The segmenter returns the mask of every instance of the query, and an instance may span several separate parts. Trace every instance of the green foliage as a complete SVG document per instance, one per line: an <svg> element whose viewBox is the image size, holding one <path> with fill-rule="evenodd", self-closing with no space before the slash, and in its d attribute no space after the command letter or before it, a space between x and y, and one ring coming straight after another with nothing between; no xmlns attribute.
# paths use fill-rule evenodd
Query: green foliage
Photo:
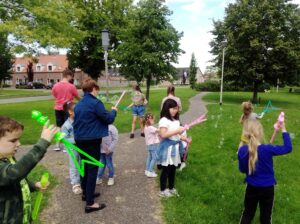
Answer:
<svg viewBox="0 0 300 224"><path fill-rule="evenodd" d="M85 31L78 29L80 19L86 17L85 13L80 6L77 0L67 0L63 1L59 0L8 0L6 1L0 1L0 13L1 17L0 28L0 32L6 32L14 35L17 41L14 41L16 51L37 51L38 47L48 47L52 46L65 48L70 47L72 43L76 42L81 39L86 35Z"/></svg>
<svg viewBox="0 0 300 224"><path fill-rule="evenodd" d="M13 56L10 50L10 47L7 40L7 34L0 32L0 86L2 89L2 84L3 86L5 80L11 78L11 74L13 63Z"/></svg>
<svg viewBox="0 0 300 224"><path fill-rule="evenodd" d="M220 91L220 82L218 81L207 81L203 83L201 83L195 84L194 90L203 91L216 92ZM246 91L251 92L253 88L252 85L241 85L243 86L238 85L234 82L230 82L228 81L223 83L223 91ZM265 82L263 84L259 86L258 91L259 92L263 92L270 89L270 84Z"/></svg>
<svg viewBox="0 0 300 224"><path fill-rule="evenodd" d="M190 74L189 75L189 80L190 86L191 88L195 88L196 81L197 67L197 63L194 53L192 53L192 54L189 70Z"/></svg>
<svg viewBox="0 0 300 224"><path fill-rule="evenodd" d="M186 168L181 172L176 172L176 188L180 194L180 198L163 199L164 213L163 213L166 223L202 224L213 223L211 224L220 223L233 224L238 223L242 213L245 188L244 179L244 175L239 172L236 153L240 138L242 127L238 122L242 112L240 106L241 102L251 99L251 93L242 93L226 92L223 96L223 107L218 106L219 98L219 93L212 93L205 96L205 100L209 102L207 115L208 121L189 130L187 134L193 137L193 141L190 147ZM275 199L272 219L274 223L298 223L300 219L300 204L299 200L300 194L300 176L298 175L300 167L299 161L300 151L299 127L300 123L299 106L299 94L290 94L287 92L263 94L263 101L260 106L255 106L254 111L258 113L262 111L268 100L272 100L272 104L276 107L280 107L286 113L286 126L289 132L293 134L293 151L290 155L274 157L274 167L277 184L275 187ZM274 129L273 124L275 123L280 111L275 111L266 114L262 121L267 142L270 138ZM282 144L281 134L277 133L274 144ZM256 212L256 219L251 223L259 223L259 206Z"/></svg>
<svg viewBox="0 0 300 224"><path fill-rule="evenodd" d="M239 0L235 3L231 4L226 8L226 13L224 21L214 21L214 29L212 33L214 37L210 44L212 48L211 52L216 56L214 62L216 66L221 67L222 59L222 49L226 47L225 56L224 81L233 81L240 85L249 84L253 85L253 100L256 101L258 87L265 81L275 86L278 78L283 84L297 84L294 82L299 82L300 66L300 10L295 4L291 4L285 0L267 0L263 1L257 0Z"/></svg>
<svg viewBox="0 0 300 224"><path fill-rule="evenodd" d="M121 44L113 54L116 60L116 63L120 65L120 70L121 74L132 80L135 80L139 83L146 79L147 89L146 97L149 99L149 92L151 80L155 78L158 82L162 80L167 80L176 73L176 69L170 64L177 62L178 56L183 52L179 47L179 41L183 34L177 32L174 27L170 23L168 17L172 14L167 7L158 0L142 0L138 3L137 7L130 10L128 26L122 30L121 40Z"/></svg>
<svg viewBox="0 0 300 224"><path fill-rule="evenodd" d="M104 51L102 47L102 30L107 29L109 30L110 42L112 52L116 49L119 44L121 32L122 28L127 27L127 17L128 11L132 4L132 0L117 0L111 1L107 0L101 1L85 1L82 5L82 10L84 10L86 16L81 18L77 29L85 31L86 35L82 40L73 44L67 54L69 62L70 68L81 68L86 73L90 75L93 79L97 79L105 68L104 55ZM110 61L112 58L108 57Z"/></svg>

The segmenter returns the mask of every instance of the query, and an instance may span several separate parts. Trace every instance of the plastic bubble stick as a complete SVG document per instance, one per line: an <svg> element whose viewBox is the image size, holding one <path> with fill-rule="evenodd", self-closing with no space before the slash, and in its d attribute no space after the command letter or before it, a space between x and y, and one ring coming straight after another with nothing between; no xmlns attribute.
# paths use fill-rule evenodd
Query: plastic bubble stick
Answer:
<svg viewBox="0 0 300 224"><path fill-rule="evenodd" d="M266 106L262 112L262 113L266 113L270 112L274 110L278 110L278 108L273 106L271 101L269 100Z"/></svg>
<svg viewBox="0 0 300 224"><path fill-rule="evenodd" d="M279 130L280 129L282 124L283 124L284 120L284 112L281 112L279 116L278 117L277 121L274 125L274 131L271 138L270 142L271 144L274 140L276 134Z"/></svg>
<svg viewBox="0 0 300 224"><path fill-rule="evenodd" d="M101 162L97 160L85 152L84 151L68 141L69 140L64 139L65 135L65 134L61 132L57 132L54 137L55 141L59 141L63 143L66 146L67 150L67 151L71 157L75 165L78 170L79 173L83 178L84 174L84 167L85 163L86 163L103 168L104 166ZM38 121L38 123L43 124L44 124L48 121L48 117L42 115L42 113L38 111L34 110L32 112L32 118ZM81 162L81 167L79 164L73 153L72 149L77 151L81 154L85 156L88 159L82 159Z"/></svg>
<svg viewBox="0 0 300 224"><path fill-rule="evenodd" d="M34 206L32 213L32 219L35 220L37 219L40 207L43 197L43 194L40 190L37 194L37 195ZM48 183L49 175L48 173L44 173L41 178L40 182L42 187L44 188L46 187Z"/></svg>
<svg viewBox="0 0 300 224"><path fill-rule="evenodd" d="M120 97L117 102L116 101L115 107L118 107L118 105L124 96L126 92L127 91L123 91Z"/></svg>
<svg viewBox="0 0 300 224"><path fill-rule="evenodd" d="M202 123L207 120L205 117L207 115L203 114L205 115L202 115L195 119L195 120L188 124L184 125L184 130L187 130L191 128L192 126Z"/></svg>

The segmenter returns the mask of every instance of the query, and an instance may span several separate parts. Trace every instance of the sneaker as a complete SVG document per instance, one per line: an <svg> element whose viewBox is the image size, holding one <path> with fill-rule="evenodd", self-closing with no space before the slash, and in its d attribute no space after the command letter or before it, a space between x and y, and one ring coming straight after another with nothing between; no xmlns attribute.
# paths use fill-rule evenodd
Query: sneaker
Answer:
<svg viewBox="0 0 300 224"><path fill-rule="evenodd" d="M154 172L149 172L148 170L148 174L145 176L149 177L153 177L153 178L157 177L157 174Z"/></svg>
<svg viewBox="0 0 300 224"><path fill-rule="evenodd" d="M114 178L109 178L108 181L107 185L110 186L114 185Z"/></svg>
<svg viewBox="0 0 300 224"><path fill-rule="evenodd" d="M179 171L182 171L186 166L185 162L182 162L180 166Z"/></svg>
<svg viewBox="0 0 300 224"><path fill-rule="evenodd" d="M174 196L179 197L179 195L176 189L174 187L173 189L169 189L169 193L173 195Z"/></svg>
<svg viewBox="0 0 300 224"><path fill-rule="evenodd" d="M62 149L58 147L56 147L52 149L55 151L60 151Z"/></svg>
<svg viewBox="0 0 300 224"><path fill-rule="evenodd" d="M148 176L149 172L150 171L145 170L145 175Z"/></svg>
<svg viewBox="0 0 300 224"><path fill-rule="evenodd" d="M82 189L80 185L78 184L74 185L73 185L72 189L73 193L77 195L82 193Z"/></svg>
<svg viewBox="0 0 300 224"><path fill-rule="evenodd" d="M143 133L141 133L141 137L145 137L145 134Z"/></svg>
<svg viewBox="0 0 300 224"><path fill-rule="evenodd" d="M130 138L134 138L134 134L132 132L130 135Z"/></svg>
<svg viewBox="0 0 300 224"><path fill-rule="evenodd" d="M169 192L169 189L165 189L165 190L160 192L159 195L161 197L165 197L166 198L174 196Z"/></svg>
<svg viewBox="0 0 300 224"><path fill-rule="evenodd" d="M101 178L97 178L96 185L99 185L103 183L101 182L103 182Z"/></svg>

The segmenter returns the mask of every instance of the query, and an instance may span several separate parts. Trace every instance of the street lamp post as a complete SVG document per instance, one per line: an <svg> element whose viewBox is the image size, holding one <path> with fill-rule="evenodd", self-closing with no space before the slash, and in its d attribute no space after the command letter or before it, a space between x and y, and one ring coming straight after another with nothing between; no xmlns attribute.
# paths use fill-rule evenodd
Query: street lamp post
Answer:
<svg viewBox="0 0 300 224"><path fill-rule="evenodd" d="M109 85L109 79L108 75L109 77L108 70L108 61L107 63L108 58L108 54L109 40L109 31L107 29L103 29L105 30L102 30L102 46L105 52L104 54L105 64L105 70L106 80L106 84L107 88L106 93L107 101L109 98L109 91L108 93Z"/></svg>
<svg viewBox="0 0 300 224"><path fill-rule="evenodd" d="M220 95L220 103L219 101L220 106L221 106L223 102L222 101L223 88L223 84L224 68L224 63L225 51L225 47L223 47L222 56L222 65L221 76L221 80Z"/></svg>

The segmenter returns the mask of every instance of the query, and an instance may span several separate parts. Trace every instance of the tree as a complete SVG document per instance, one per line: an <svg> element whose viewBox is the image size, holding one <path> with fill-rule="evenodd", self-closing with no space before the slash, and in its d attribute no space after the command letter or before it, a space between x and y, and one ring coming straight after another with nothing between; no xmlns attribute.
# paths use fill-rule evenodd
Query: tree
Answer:
<svg viewBox="0 0 300 224"><path fill-rule="evenodd" d="M111 46L110 50L113 51L119 46L119 38L121 27L127 27L127 13L132 4L132 0L116 0L112 1L108 0L98 1L94 0L92 1L85 1L83 8L85 10L86 16L80 20L80 24L79 29L83 31L88 35L79 42L73 44L67 54L70 66L73 68L81 68L86 73L90 75L93 79L97 79L101 74L105 67L104 58L104 52L102 45L101 33L103 29L108 29L110 33L110 42ZM112 60L112 57L108 58Z"/></svg>
<svg viewBox="0 0 300 224"><path fill-rule="evenodd" d="M158 0L142 0L138 3L137 7L131 10L129 16L129 23L125 30L122 32L121 43L120 45L114 53L114 56L118 65L120 65L120 72L129 79L135 80L139 83L146 79L146 86L147 88L146 97L149 101L149 93L151 80L156 79L156 81L167 80L176 74L176 70L172 65L172 63L176 63L179 55L183 52L179 47L179 41L183 34L177 32L173 26L170 23L168 18L171 14L170 10Z"/></svg>
<svg viewBox="0 0 300 224"><path fill-rule="evenodd" d="M196 79L197 69L198 65L197 67L197 63L194 53L192 53L192 55L189 69L190 71L189 80L191 89L192 88L194 88L196 83Z"/></svg>
<svg viewBox="0 0 300 224"><path fill-rule="evenodd" d="M85 17L84 11L79 6L80 1L76 0L67 0L63 1L59 0L29 0L31 1L23 0L0 0L0 32L8 33L13 35L15 39L14 42L14 50L18 52L22 52L26 51L35 52L41 47L47 47L52 46L65 48L69 47L74 43L83 38L86 34L85 32L77 28L80 20Z"/></svg>
<svg viewBox="0 0 300 224"><path fill-rule="evenodd" d="M215 66L221 67L222 57L222 49L226 47L224 74L224 81L233 81L234 84L245 85L249 83L253 83L253 103L257 102L258 87L265 82L275 85L279 78L281 83L288 84L293 83L295 79L299 81L300 67L300 14L297 5L289 3L290 0L239 0L235 3L229 5L226 9L226 13L224 21L214 21L214 29L211 33L215 36L210 44L212 48L211 52L216 56L214 60Z"/></svg>
<svg viewBox="0 0 300 224"><path fill-rule="evenodd" d="M0 86L2 90L2 88L5 80L12 78L11 77L11 72L13 64L13 56L10 50L10 47L8 43L7 38L8 35L4 33L0 33Z"/></svg>

